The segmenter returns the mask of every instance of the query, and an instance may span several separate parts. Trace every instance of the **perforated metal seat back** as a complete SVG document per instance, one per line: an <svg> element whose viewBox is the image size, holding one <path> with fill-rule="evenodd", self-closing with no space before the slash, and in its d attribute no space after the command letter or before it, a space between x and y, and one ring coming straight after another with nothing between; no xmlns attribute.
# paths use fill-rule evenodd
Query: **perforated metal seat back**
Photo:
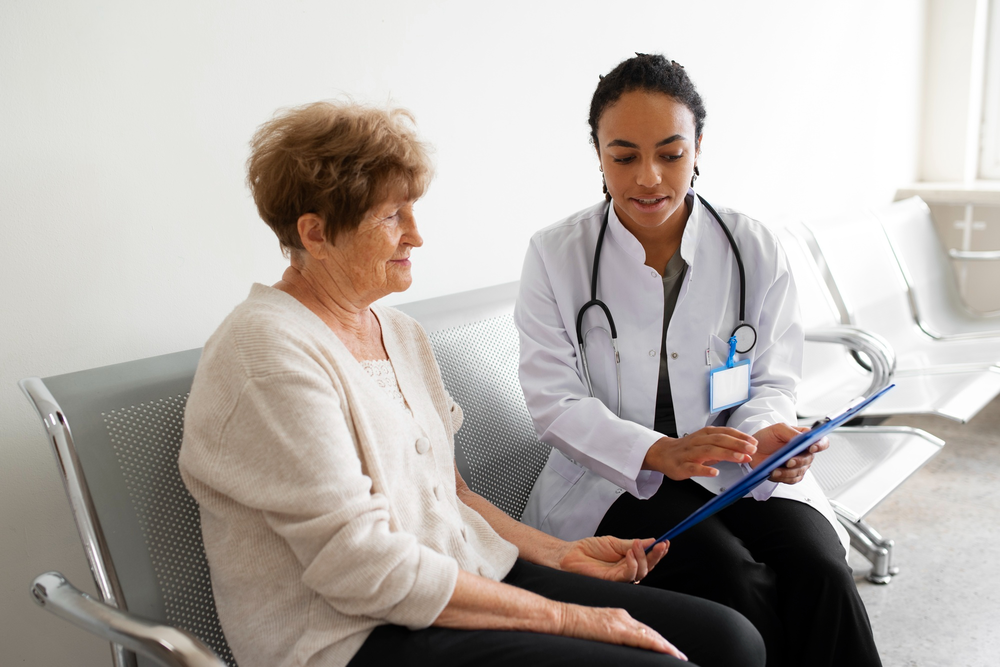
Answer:
<svg viewBox="0 0 1000 667"><path fill-rule="evenodd" d="M193 632L230 665L236 665L218 622L202 540L198 507L181 480L177 460L182 437L184 409L201 350L193 350L49 378L43 380L65 415L113 561L111 568L118 576L129 612Z"/></svg>
<svg viewBox="0 0 1000 667"><path fill-rule="evenodd" d="M460 326L438 330L429 334L447 389L465 413L465 422L456 437L456 455L463 477L472 489L514 518L520 520L530 492L548 457L550 447L539 442L526 407L517 375L519 347L518 335L510 313Z"/></svg>
<svg viewBox="0 0 1000 667"><path fill-rule="evenodd" d="M518 288L517 281L400 305L396 308L415 318L428 332L446 387L465 414L465 422L456 437L456 462L463 477L472 489L516 519L520 519L532 488L548 457L550 447L539 442L525 404L517 374L519 362L519 339L512 315Z"/></svg>

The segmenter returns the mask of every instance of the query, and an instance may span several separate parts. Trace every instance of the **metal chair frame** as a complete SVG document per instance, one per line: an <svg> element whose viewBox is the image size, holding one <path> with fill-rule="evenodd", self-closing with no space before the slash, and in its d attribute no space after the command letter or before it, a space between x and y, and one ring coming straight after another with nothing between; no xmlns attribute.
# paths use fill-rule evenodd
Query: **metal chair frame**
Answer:
<svg viewBox="0 0 1000 667"><path fill-rule="evenodd" d="M895 350L894 378L899 386L893 396L889 396L869 414L934 414L962 422L968 421L1000 391L1000 357L995 359L988 348L982 348L973 337L932 338L919 326L920 318L914 309L916 301L912 287L892 248L878 211L867 211L852 217L790 225L787 232L797 240L797 249L809 254L811 268L818 276L825 297L832 306L829 324L863 329ZM894 319L888 325L871 304L862 309L854 300L866 298L863 282L852 279L850 273L860 271L837 243L848 235L869 271L876 270L876 291L882 291ZM894 204L896 214L906 206L918 212L924 208L911 201ZM855 237L856 228L863 228L868 236ZM849 232L840 230L840 224L853 225ZM830 241L833 249L823 246Z"/></svg>
<svg viewBox="0 0 1000 667"><path fill-rule="evenodd" d="M139 614L125 607L131 589L123 584L122 573L114 558L137 553L121 547L122 531L114 530L111 544L95 495L69 421L89 418L71 412L69 417L50 389L75 375L74 383L99 378L93 391L140 397L152 390L131 381L128 369L142 364L145 374L169 376L173 393L189 390L200 349L46 379L28 378L19 384L38 412L57 462L101 600L97 600L73 587L58 573L44 573L34 580L31 591L37 603L61 617L111 642L114 667L135 667L144 657L170 667L221 667L227 664L196 635L149 617L162 616L154 604L140 604L148 613ZM517 335L510 320L518 283L507 284L399 306L423 324L430 336L449 390L463 406L467 420L457 439L456 464L471 486L517 519L550 448L537 440L517 382ZM874 563L871 578L883 584L892 577L891 543L862 521L865 514L932 455L933 451L920 458L912 458L901 478L870 493L862 508L834 505L855 546ZM884 385L892 375L892 351L878 338L859 330L843 327L812 333L813 339L844 345L864 353L874 366L869 393ZM920 431L895 428L882 431L940 446L944 443ZM488 436L501 439L492 449L480 445ZM848 429L838 436L849 440L854 437ZM859 429L868 435L877 431ZM899 446L910 447L910 439Z"/></svg>

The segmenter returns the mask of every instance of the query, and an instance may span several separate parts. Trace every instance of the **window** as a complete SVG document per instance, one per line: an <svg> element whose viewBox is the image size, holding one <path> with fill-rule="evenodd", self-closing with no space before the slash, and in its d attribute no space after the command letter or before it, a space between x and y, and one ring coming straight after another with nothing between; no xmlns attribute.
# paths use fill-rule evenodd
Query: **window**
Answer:
<svg viewBox="0 0 1000 667"><path fill-rule="evenodd" d="M983 91L983 110L980 139L979 179L1000 180L1000 0L991 0L989 10L987 43L986 48L985 77Z"/></svg>

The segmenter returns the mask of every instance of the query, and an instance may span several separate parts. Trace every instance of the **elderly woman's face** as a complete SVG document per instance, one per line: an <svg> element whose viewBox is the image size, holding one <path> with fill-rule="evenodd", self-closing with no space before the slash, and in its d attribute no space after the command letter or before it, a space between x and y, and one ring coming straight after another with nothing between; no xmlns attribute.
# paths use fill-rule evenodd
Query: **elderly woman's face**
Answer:
<svg viewBox="0 0 1000 667"><path fill-rule="evenodd" d="M413 212L414 201L390 200L371 208L356 230L340 234L336 239L333 250L337 257L337 262L347 274L355 291L378 298L387 294L406 290L412 282L409 256L412 248L421 246L423 242L417 229Z"/></svg>

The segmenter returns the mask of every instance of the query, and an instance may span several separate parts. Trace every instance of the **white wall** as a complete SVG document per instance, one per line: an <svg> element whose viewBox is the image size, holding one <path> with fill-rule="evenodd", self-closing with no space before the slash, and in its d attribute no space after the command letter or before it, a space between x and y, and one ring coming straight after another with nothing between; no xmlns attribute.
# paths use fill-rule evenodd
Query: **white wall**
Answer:
<svg viewBox="0 0 1000 667"><path fill-rule="evenodd" d="M20 377L49 375L199 346L254 281L274 282L284 266L275 241L256 216L242 181L247 141L255 127L279 107L348 94L361 101L393 101L414 111L424 137L436 145L437 180L417 211L427 245L415 254L415 285L398 302L515 280L531 232L599 199L600 183L586 128L587 105L597 77L634 51L662 52L684 64L702 90L709 112L699 190L713 201L742 208L762 219L811 215L889 201L896 187L916 179L925 5L911 0L857 0L835 3L714 1L595 2L330 1L262 2L212 0L148 3L107 0L3 0L0 10L0 304L0 663L5 665L107 664L107 647L32 605L27 585L37 573L58 568L79 585L92 587L59 480L37 419L14 384Z"/></svg>

